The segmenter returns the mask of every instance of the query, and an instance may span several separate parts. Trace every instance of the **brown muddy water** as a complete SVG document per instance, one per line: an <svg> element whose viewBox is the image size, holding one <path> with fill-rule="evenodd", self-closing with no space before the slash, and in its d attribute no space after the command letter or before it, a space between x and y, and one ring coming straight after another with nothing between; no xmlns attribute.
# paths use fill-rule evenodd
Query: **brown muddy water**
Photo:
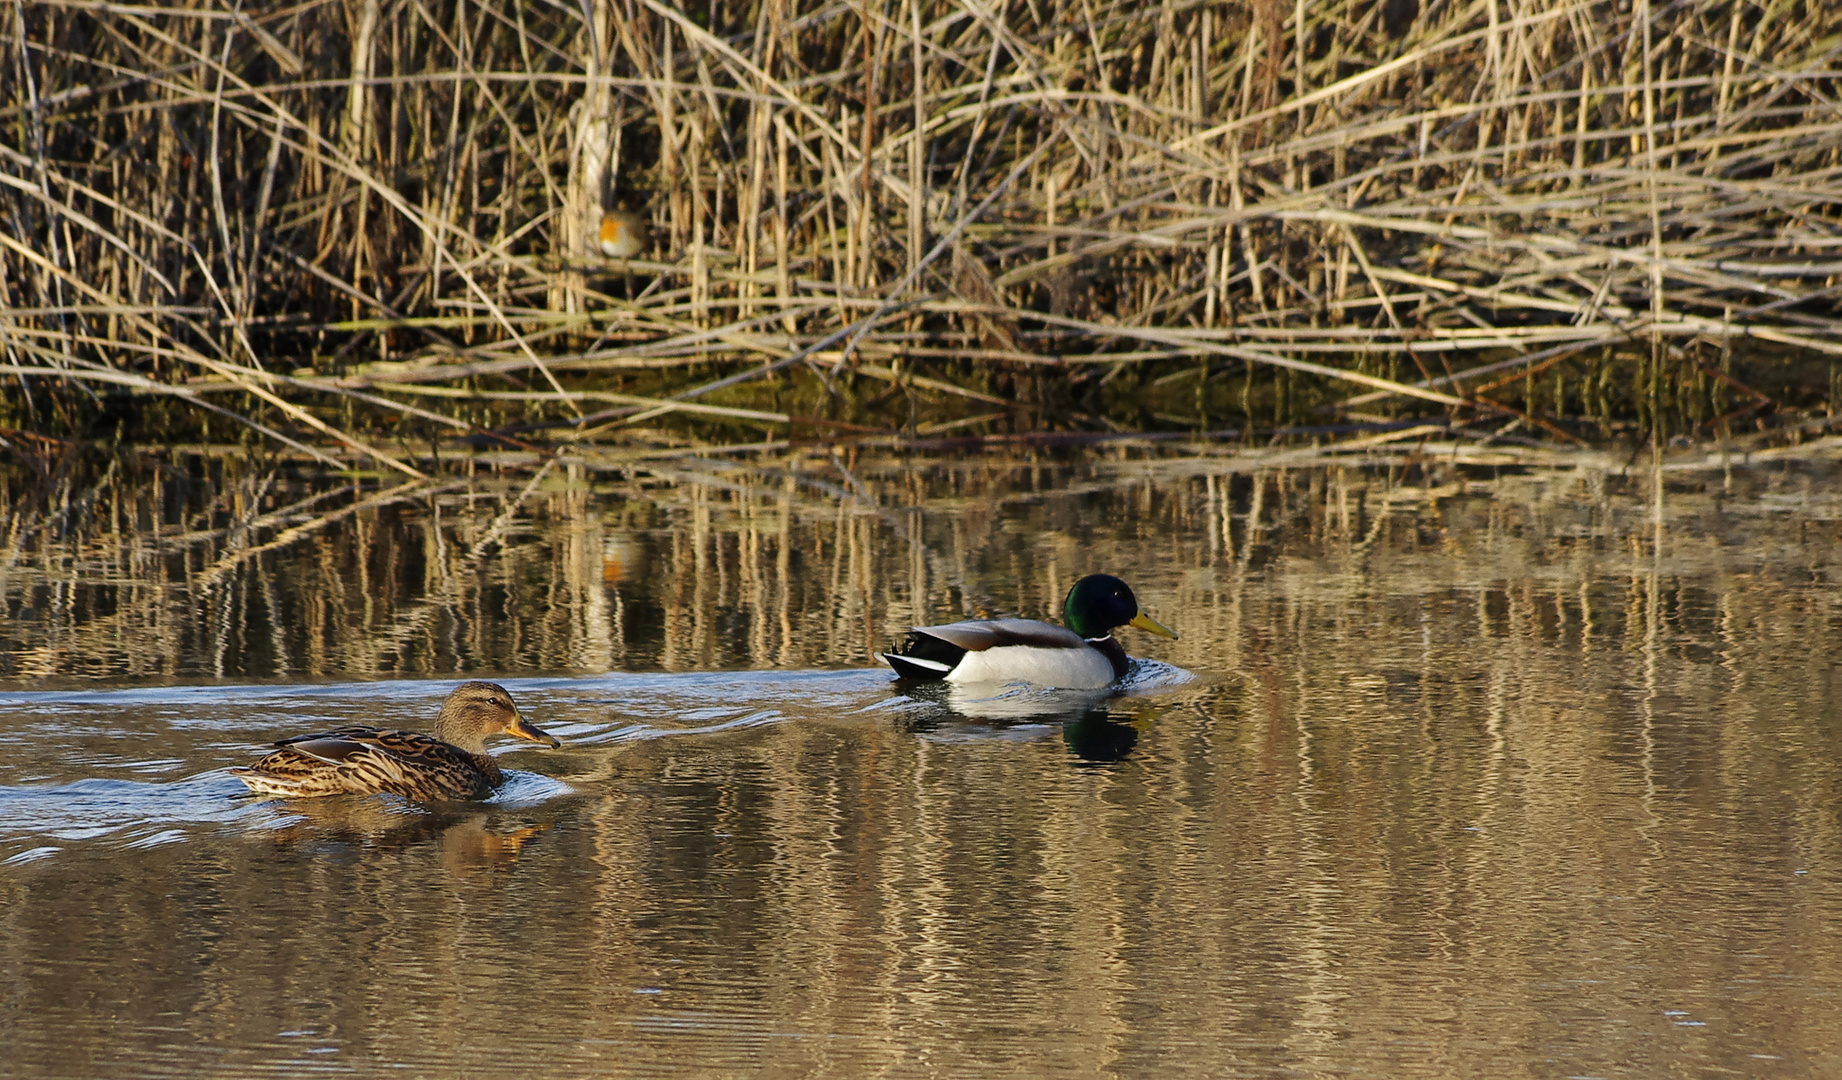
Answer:
<svg viewBox="0 0 1842 1080"><path fill-rule="evenodd" d="M316 485L209 458L118 468L35 501L16 486L0 586L0 1074L15 1077L193 1076L1480 1077L1834 1076L1842 1073L1842 733L1836 709L1840 490L1831 467L1786 464L1666 478L1590 471L1507 474L1425 465L1238 473L1230 460L848 461L813 454L747 464L689 459L629 471L476 472L435 490ZM354 719L422 727L460 676L500 678L564 748L503 747L508 785L483 805L428 807L386 798L287 803L250 797L226 772L274 739ZM984 613L1050 614L1077 575L1118 572L1180 642L1123 631L1138 664L1117 693L905 694L869 657L911 624Z"/></svg>

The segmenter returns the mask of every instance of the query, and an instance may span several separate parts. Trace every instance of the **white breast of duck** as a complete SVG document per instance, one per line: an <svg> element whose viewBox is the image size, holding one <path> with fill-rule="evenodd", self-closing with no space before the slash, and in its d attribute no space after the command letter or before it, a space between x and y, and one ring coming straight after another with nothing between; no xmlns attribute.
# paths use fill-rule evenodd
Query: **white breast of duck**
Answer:
<svg viewBox="0 0 1842 1080"><path fill-rule="evenodd" d="M948 682L968 684L1022 681L1048 688L1090 689L1105 687L1118 677L1109 657L1082 641L1079 647L1052 648L1034 645L1008 645L966 654L944 678Z"/></svg>

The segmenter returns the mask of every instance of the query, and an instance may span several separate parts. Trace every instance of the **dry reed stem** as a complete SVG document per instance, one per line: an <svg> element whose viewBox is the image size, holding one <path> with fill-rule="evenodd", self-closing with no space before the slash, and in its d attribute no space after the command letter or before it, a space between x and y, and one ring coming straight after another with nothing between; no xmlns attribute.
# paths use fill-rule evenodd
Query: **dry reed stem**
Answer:
<svg viewBox="0 0 1842 1080"><path fill-rule="evenodd" d="M1652 433L1723 428L1740 410L1828 402L1838 381L1766 393L1734 367L1736 342L1841 357L1842 130L1827 10L1544 0L1425 7L1198 3L1147 10L1130 3L803 5L787 0L689 10L667 0L530 7L417 0L224 11L47 0L0 25L10 76L0 83L0 374L12 377L7 422L48 433L120 409L85 387L120 387L218 411L200 392L235 390L240 419L298 449L359 455L416 478L421 470L360 435L404 423L479 433L515 403L531 424L563 422L588 438L587 401L624 405L623 423L669 411L719 421L795 423L796 409L685 403L772 375L803 401L842 393L834 380L854 372L906 395L913 430L1057 423L1134 398L1113 391L1195 368L1199 423L1237 409L1214 385L1270 386L1277 418L1313 379L1371 387L1339 408L1418 398L1471 416L1515 415L1560 436L1630 420ZM642 258L610 262L591 249L589 216L622 205L646 211L659 244ZM1642 357L1633 373L1581 358L1593 346ZM949 248L979 272L946 274L930 264ZM548 390L498 385L535 368Z"/></svg>

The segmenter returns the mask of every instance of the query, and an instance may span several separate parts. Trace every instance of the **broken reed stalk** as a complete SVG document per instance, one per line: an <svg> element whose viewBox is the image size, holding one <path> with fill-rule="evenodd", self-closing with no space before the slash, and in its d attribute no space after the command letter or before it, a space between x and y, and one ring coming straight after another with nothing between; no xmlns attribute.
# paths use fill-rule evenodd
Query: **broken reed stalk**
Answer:
<svg viewBox="0 0 1842 1080"><path fill-rule="evenodd" d="M0 29L10 75L0 82L0 377L0 423L35 431L84 430L137 392L235 417L261 436L417 476L415 440L517 424L523 438L632 439L632 422L665 414L710 436L824 414L843 425L1021 432L1048 426L1213 426L1226 419L1285 423L1309 408L1441 409L1458 421L1507 417L1570 440L1628 423L1653 434L1711 432L1778 406L1830 404L1841 384L1841 125L1829 47L1842 12L1723 3L1333 4L1062 2L1022 5L769 0L686 9L666 0L547 6L366 1L250 9L134 8L49 0L15 10ZM607 260L595 242L601 210L626 207L648 216L657 245L633 260ZM1765 393L1745 364L1760 347L1815 360ZM871 379L859 398L833 374Z"/></svg>

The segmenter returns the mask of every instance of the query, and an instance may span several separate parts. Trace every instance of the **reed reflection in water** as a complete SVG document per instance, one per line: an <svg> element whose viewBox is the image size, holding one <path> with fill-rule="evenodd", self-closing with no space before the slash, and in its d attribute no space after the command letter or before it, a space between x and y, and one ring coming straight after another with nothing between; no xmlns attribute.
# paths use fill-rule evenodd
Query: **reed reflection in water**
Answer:
<svg viewBox="0 0 1842 1080"><path fill-rule="evenodd" d="M13 690L0 695L0 1035L19 1077L335 1071L421 1075L1147 1076L1833 1075L1842 1065L1842 862L1833 585L1842 502L1828 472L1783 468L1671 482L1578 475L1462 476L1432 469L1237 474L1215 461L1089 460L1078 464L837 462L822 458L753 467L679 463L661 472L489 479L396 503L345 491L295 513L282 507L320 494L251 472L115 485L51 529L16 528L5 588ZM423 727L459 671L500 676L565 750L511 749L512 784L482 806L428 809L379 799L292 805L246 799L222 770L277 736L353 718ZM1128 639L1141 662L1121 696L899 689L867 657L909 623L991 612L1051 615L1069 583L1093 568L1117 571L1183 640Z"/></svg>

